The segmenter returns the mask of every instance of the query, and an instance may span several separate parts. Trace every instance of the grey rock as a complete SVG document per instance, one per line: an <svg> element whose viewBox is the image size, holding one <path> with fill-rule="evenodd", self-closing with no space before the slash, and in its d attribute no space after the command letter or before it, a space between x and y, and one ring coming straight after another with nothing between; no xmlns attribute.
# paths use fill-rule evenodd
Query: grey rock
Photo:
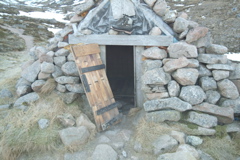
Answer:
<svg viewBox="0 0 240 160"><path fill-rule="evenodd" d="M223 102L221 106L224 107L233 108L234 109L234 113L240 114L240 98L238 98L234 100L230 100L228 99Z"/></svg>
<svg viewBox="0 0 240 160"><path fill-rule="evenodd" d="M102 135L98 138L98 143L102 143L100 144L104 143L108 143L112 141L107 137L108 136Z"/></svg>
<svg viewBox="0 0 240 160"><path fill-rule="evenodd" d="M188 59L188 65L185 67L191 68L195 68L199 67L199 61L196 59Z"/></svg>
<svg viewBox="0 0 240 160"><path fill-rule="evenodd" d="M210 155L200 150L198 150L199 155L201 160L214 160Z"/></svg>
<svg viewBox="0 0 240 160"><path fill-rule="evenodd" d="M90 135L90 134L86 127L84 126L80 126L82 127L70 127L59 131L59 134L61 139L63 143L66 147L70 147L82 145L86 143Z"/></svg>
<svg viewBox="0 0 240 160"><path fill-rule="evenodd" d="M81 151L79 152L69 153L65 153L64 156L64 160L84 160L88 159L89 156L88 155L85 151Z"/></svg>
<svg viewBox="0 0 240 160"><path fill-rule="evenodd" d="M164 98L168 98L169 96L168 92L162 92L160 93L146 93L146 98L149 100L160 99Z"/></svg>
<svg viewBox="0 0 240 160"><path fill-rule="evenodd" d="M73 16L70 20L70 23L77 23L79 22L84 18L76 14L74 15Z"/></svg>
<svg viewBox="0 0 240 160"><path fill-rule="evenodd" d="M101 144L97 145L91 157L92 160L116 160L118 159L118 155L116 151L110 146L106 144Z"/></svg>
<svg viewBox="0 0 240 160"><path fill-rule="evenodd" d="M234 65L234 69L231 73L230 71L230 75L229 79L233 80L240 79L240 64L234 64L233 67Z"/></svg>
<svg viewBox="0 0 240 160"><path fill-rule="evenodd" d="M172 74L173 78L180 84L185 86L186 85L194 85L196 82L198 78L199 74L198 70L193 68L182 68L180 69L179 69Z"/></svg>
<svg viewBox="0 0 240 160"><path fill-rule="evenodd" d="M201 87L197 86L184 86L186 87L182 87L182 89L180 93L180 96L179 97L183 100L191 104L192 105L194 105L202 103L205 98L206 100L206 95Z"/></svg>
<svg viewBox="0 0 240 160"><path fill-rule="evenodd" d="M185 57L181 57L177 59L174 59L170 60L164 64L163 68L165 72L171 72L181 68L186 67L189 63L188 59Z"/></svg>
<svg viewBox="0 0 240 160"><path fill-rule="evenodd" d="M169 10L169 12L168 10L164 16L163 15L163 20L167 23L173 23L177 17L177 12L174 10Z"/></svg>
<svg viewBox="0 0 240 160"><path fill-rule="evenodd" d="M164 85L169 84L167 83L171 80L171 76L167 73L166 74L163 70L163 68L157 68L146 72L142 77L142 83L145 84L155 84Z"/></svg>
<svg viewBox="0 0 240 160"><path fill-rule="evenodd" d="M55 70L53 63L43 62L41 65L41 72L45 73L49 73L50 74L54 72Z"/></svg>
<svg viewBox="0 0 240 160"><path fill-rule="evenodd" d="M194 106L193 105L193 110L196 111L198 111L213 115L217 117L218 118L218 122L226 124L232 123L232 122L234 118L234 112L233 108L229 107L220 107L216 105L210 104L205 102L198 105Z"/></svg>
<svg viewBox="0 0 240 160"><path fill-rule="evenodd" d="M94 7L95 2L94 4L94 0L87 0L89 1L84 1L84 3L81 3L81 4L74 7L73 9L76 14L79 15L84 12L89 10L89 8L90 10L93 5Z"/></svg>
<svg viewBox="0 0 240 160"><path fill-rule="evenodd" d="M217 84L215 80L213 79L215 78L209 77L201 77L199 81L199 83L201 87L204 91L212 90L216 90L217 88Z"/></svg>
<svg viewBox="0 0 240 160"><path fill-rule="evenodd" d="M153 27L149 33L149 35L155 36L163 34L162 33L162 32L160 28L158 27ZM153 0L155 1L157 0Z"/></svg>
<svg viewBox="0 0 240 160"><path fill-rule="evenodd" d="M182 32L179 36L180 41L181 40L184 39L189 31L189 28L188 28Z"/></svg>
<svg viewBox="0 0 240 160"><path fill-rule="evenodd" d="M227 56L226 55L222 55L208 54L199 54L198 57L198 61L202 63L209 64L218 64L216 63L224 64L228 62Z"/></svg>
<svg viewBox="0 0 240 160"><path fill-rule="evenodd" d="M30 82L23 78L20 78L17 82L16 86L14 87L17 88L21 86L31 86L31 82Z"/></svg>
<svg viewBox="0 0 240 160"><path fill-rule="evenodd" d="M60 67L55 65L54 68L55 71L52 73L52 76L55 78L59 77L63 75L63 73Z"/></svg>
<svg viewBox="0 0 240 160"><path fill-rule="evenodd" d="M207 53L218 54L222 55L228 52L228 48L224 46L215 44L211 44L206 50Z"/></svg>
<svg viewBox="0 0 240 160"><path fill-rule="evenodd" d="M180 87L178 83L175 81L173 80L169 82L168 85L168 92L171 97L178 97L180 92Z"/></svg>
<svg viewBox="0 0 240 160"><path fill-rule="evenodd" d="M179 158L180 156L182 160L197 160L192 154L191 152L184 152L180 151L178 152L170 153L166 153L161 155L156 159L159 160L179 160Z"/></svg>
<svg viewBox="0 0 240 160"><path fill-rule="evenodd" d="M40 129L44 129L48 127L49 125L49 120L47 119L41 119L38 121L38 125Z"/></svg>
<svg viewBox="0 0 240 160"><path fill-rule="evenodd" d="M205 66L209 69L214 70L222 70L233 71L234 69L234 67L230 65L226 64L213 64Z"/></svg>
<svg viewBox="0 0 240 160"><path fill-rule="evenodd" d="M14 107L17 107L23 104L24 103L25 103L29 104L36 101L40 98L38 94L34 92L32 93L30 93L19 98L18 98L14 104Z"/></svg>
<svg viewBox="0 0 240 160"><path fill-rule="evenodd" d="M230 72L229 71L219 70L213 70L212 73L215 80L217 81L228 78L230 74Z"/></svg>
<svg viewBox="0 0 240 160"><path fill-rule="evenodd" d="M81 113L79 117L77 118L76 123L77 127L82 126L88 127L87 128L90 132L91 133L95 133L96 129L96 127L90 120L87 115L86 115L82 113Z"/></svg>
<svg viewBox="0 0 240 160"><path fill-rule="evenodd" d="M45 85L46 81L42 80L38 80L34 82L31 86L31 88L32 88L34 92L41 92L41 88Z"/></svg>
<svg viewBox="0 0 240 160"><path fill-rule="evenodd" d="M191 44L195 45L197 48L204 48L209 47L212 43L212 39L211 34L209 31L205 36L200 38L196 41L192 42ZM206 53L205 51L204 53Z"/></svg>
<svg viewBox="0 0 240 160"><path fill-rule="evenodd" d="M232 123L227 125L226 129L227 133L236 132L240 132L240 123L236 121L235 121Z"/></svg>
<svg viewBox="0 0 240 160"><path fill-rule="evenodd" d="M83 86L81 85L83 84L67 84L65 85L67 90L71 92L78 93L85 93L84 90Z"/></svg>
<svg viewBox="0 0 240 160"><path fill-rule="evenodd" d="M70 53L67 57L67 61L75 61L75 59L72 53Z"/></svg>
<svg viewBox="0 0 240 160"><path fill-rule="evenodd" d="M64 56L60 56L58 57L54 57L54 61L55 65L59 66L60 67L64 64L66 63L66 57Z"/></svg>
<svg viewBox="0 0 240 160"><path fill-rule="evenodd" d="M39 46L37 46L35 50L35 54L37 57L38 59L41 55L45 55L48 51L45 47Z"/></svg>
<svg viewBox="0 0 240 160"><path fill-rule="evenodd" d="M216 104L219 100L221 97L221 96L217 91L209 90L207 92L206 90L206 95L207 97L206 102L210 103L211 104Z"/></svg>
<svg viewBox="0 0 240 160"><path fill-rule="evenodd" d="M160 68L162 65L162 61L160 60L145 60L143 63L143 72L145 72L156 68Z"/></svg>
<svg viewBox="0 0 240 160"><path fill-rule="evenodd" d="M46 62L51 63L53 63L53 57L45 54L43 56L42 54L39 58L40 63Z"/></svg>
<svg viewBox="0 0 240 160"><path fill-rule="evenodd" d="M27 68L22 72L21 76L25 79L30 82L34 82L37 78L41 68L41 65L39 61L35 61L32 65Z"/></svg>
<svg viewBox="0 0 240 160"><path fill-rule="evenodd" d="M74 118L71 114L67 113L63 113L65 114L59 115L58 114L57 118L61 124L62 126L67 127L73 127L74 126L76 122Z"/></svg>
<svg viewBox="0 0 240 160"><path fill-rule="evenodd" d="M8 109L10 109L11 105L7 104L8 105L0 105L0 111Z"/></svg>
<svg viewBox="0 0 240 160"><path fill-rule="evenodd" d="M165 0L157 0L153 7L154 12L158 15L162 17L163 16L165 15L168 9L167 6L167 2L166 4Z"/></svg>
<svg viewBox="0 0 240 160"><path fill-rule="evenodd" d="M109 35L118 35L118 32L112 29L111 28L108 32Z"/></svg>
<svg viewBox="0 0 240 160"><path fill-rule="evenodd" d="M56 88L58 91L63 93L67 91L66 86L65 85L57 84L57 87Z"/></svg>
<svg viewBox="0 0 240 160"><path fill-rule="evenodd" d="M143 1L151 7L153 7L153 6L157 0L145 0Z"/></svg>
<svg viewBox="0 0 240 160"><path fill-rule="evenodd" d="M191 29L190 30L187 35L186 37L186 41L187 43L191 43L196 41L203 37L205 37L208 32L209 29L205 27L196 26ZM196 25L196 23L191 23L194 25Z"/></svg>
<svg viewBox="0 0 240 160"><path fill-rule="evenodd" d="M59 93L61 97L64 102L64 103L69 104L70 104L76 100L78 96L78 94L76 93L70 92L66 92L68 93Z"/></svg>
<svg viewBox="0 0 240 160"><path fill-rule="evenodd" d="M79 83L79 80L81 80L77 77L70 77L66 76L63 76L55 78L56 82L58 82L60 84L68 84Z"/></svg>
<svg viewBox="0 0 240 160"><path fill-rule="evenodd" d="M68 45L70 45L66 42L58 42L58 48L62 48Z"/></svg>
<svg viewBox="0 0 240 160"><path fill-rule="evenodd" d="M188 118L186 119L187 121L198 125L204 127L209 128L217 126L217 121L218 121L216 117L214 116L213 116L207 114L199 113L192 111L188 113Z"/></svg>
<svg viewBox="0 0 240 160"><path fill-rule="evenodd" d="M171 121L179 121L181 118L181 113L179 111L173 110L160 110L162 111L158 111L147 113L146 114L146 121L151 122L160 123L158 122Z"/></svg>
<svg viewBox="0 0 240 160"><path fill-rule="evenodd" d="M10 90L5 88L6 89L2 89L0 92L0 98L9 98L13 97L13 95Z"/></svg>
<svg viewBox="0 0 240 160"><path fill-rule="evenodd" d="M188 44L184 42L178 42L176 43L172 43L168 48L169 56L172 58L178 58L183 56L189 58L195 58L199 55L198 54L196 46L189 44Z"/></svg>
<svg viewBox="0 0 240 160"><path fill-rule="evenodd" d="M50 51L45 54L48 56L53 57L55 54L53 51Z"/></svg>
<svg viewBox="0 0 240 160"><path fill-rule="evenodd" d="M235 84L231 81L227 79L223 79L225 80L222 80L217 83L219 91L221 95L227 98L233 99L237 99L239 97L239 93L237 88Z"/></svg>
<svg viewBox="0 0 240 160"><path fill-rule="evenodd" d="M203 142L204 141L200 138L196 136L187 136L186 138L186 142L191 145L193 146L197 146L202 144Z"/></svg>
<svg viewBox="0 0 240 160"><path fill-rule="evenodd" d="M61 49L59 49L59 50L55 52L55 56L57 57L61 56L65 56L64 57L69 55L69 50L67 50L63 48Z"/></svg>
<svg viewBox="0 0 240 160"><path fill-rule="evenodd" d="M159 59L159 60L163 59L167 57L167 52L165 50L161 49L160 49L157 47L152 47L150 48L149 48L143 51L142 54L144 57L151 59Z"/></svg>
<svg viewBox="0 0 240 160"><path fill-rule="evenodd" d="M199 159L200 157L198 151L193 147L187 144L182 144L178 147L177 152L188 152L192 154L196 159Z"/></svg>
<svg viewBox="0 0 240 160"><path fill-rule="evenodd" d="M178 17L175 21L173 26L173 30L178 33L182 33L183 32L186 30L187 30L189 23L189 21L181 17Z"/></svg>
<svg viewBox="0 0 240 160"><path fill-rule="evenodd" d="M175 146L176 148L178 144L177 140L176 140L170 136L168 135L163 135L159 137L152 143L153 149L153 151L155 155L163 154L164 153L169 152L175 148Z"/></svg>
<svg viewBox="0 0 240 160"><path fill-rule="evenodd" d="M50 78L51 76L51 74L47 73L40 72L38 75L38 80L46 80Z"/></svg>
<svg viewBox="0 0 240 160"><path fill-rule="evenodd" d="M24 111L24 112L28 110L28 106L24 105L19 105L21 106L15 107L16 109Z"/></svg>
<svg viewBox="0 0 240 160"><path fill-rule="evenodd" d="M143 104L145 111L149 112L150 111L154 111L164 109L174 109L181 112L192 109L192 106L188 103L183 101L176 97L171 97L173 98L159 99L147 101Z"/></svg>
<svg viewBox="0 0 240 160"><path fill-rule="evenodd" d="M167 92L166 88L165 87L160 85L161 86L155 85L154 85L152 89L152 92L157 93L162 93Z"/></svg>
<svg viewBox="0 0 240 160"><path fill-rule="evenodd" d="M25 86L27 85L23 86L24 85L17 87L17 88L16 92L19 97L20 97L27 94L31 92L32 90L31 86Z"/></svg>
<svg viewBox="0 0 240 160"><path fill-rule="evenodd" d="M64 75L69 76L79 76L79 75L76 64L74 63L76 62L65 62L67 63L63 64L61 68L64 74Z"/></svg>
<svg viewBox="0 0 240 160"><path fill-rule="evenodd" d="M210 76L212 75L212 72L203 65L201 63L198 68L199 73L199 77Z"/></svg>
<svg viewBox="0 0 240 160"><path fill-rule="evenodd" d="M186 139L185 141L186 137L185 133L177 131L171 131L170 136L171 136L179 142L179 144L185 144L185 143Z"/></svg>
<svg viewBox="0 0 240 160"><path fill-rule="evenodd" d="M69 34L69 33L73 31L73 30L72 26L67 26L59 32L60 36L59 38L58 36L59 41L62 41L62 38ZM93 0L91 0L91 1L92 1Z"/></svg>

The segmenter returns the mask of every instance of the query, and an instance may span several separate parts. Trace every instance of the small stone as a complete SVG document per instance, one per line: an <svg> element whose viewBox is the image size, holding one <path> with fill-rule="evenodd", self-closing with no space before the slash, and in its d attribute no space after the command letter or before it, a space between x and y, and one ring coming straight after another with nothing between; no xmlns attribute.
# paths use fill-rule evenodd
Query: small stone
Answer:
<svg viewBox="0 0 240 160"><path fill-rule="evenodd" d="M180 17L176 18L176 19L173 26L173 30L177 33L181 33L185 31L186 30L187 30L189 23L189 21L181 17Z"/></svg>
<svg viewBox="0 0 240 160"><path fill-rule="evenodd" d="M211 44L206 50L207 53L214 54L218 54L222 55L228 52L228 48L224 46L215 44Z"/></svg>
<svg viewBox="0 0 240 160"><path fill-rule="evenodd" d="M165 0L157 0L153 7L154 12L158 15L162 17L165 15L168 9L167 6L167 2L166 4Z"/></svg>
<svg viewBox="0 0 240 160"><path fill-rule="evenodd" d="M70 92L66 92L68 93L60 93L61 97L64 102L64 103L69 104L70 104L76 100L78 96L78 94L76 93Z"/></svg>
<svg viewBox="0 0 240 160"><path fill-rule="evenodd" d="M194 58L198 57L198 54L196 46L189 44L188 44L184 42L178 42L176 43L172 43L168 48L169 56L172 58L178 58L183 56L189 58Z"/></svg>
<svg viewBox="0 0 240 160"><path fill-rule="evenodd" d="M57 118L60 122L62 126L67 127L73 127L75 124L76 123L74 118L71 114L67 113L65 113L65 114L57 116Z"/></svg>
<svg viewBox="0 0 240 160"><path fill-rule="evenodd" d="M178 14L178 18L179 17L186 19L188 18L188 14L185 12L179 12Z"/></svg>
<svg viewBox="0 0 240 160"><path fill-rule="evenodd" d="M20 97L27 94L31 92L32 90L31 86L19 86L16 91L16 92L18 96L19 97Z"/></svg>
<svg viewBox="0 0 240 160"><path fill-rule="evenodd" d="M97 145L91 157L92 160L116 160L118 159L118 155L116 151L110 146L106 144L101 144Z"/></svg>
<svg viewBox="0 0 240 160"><path fill-rule="evenodd" d="M185 67L191 68L195 68L199 67L199 61L195 59L188 59L188 65Z"/></svg>
<svg viewBox="0 0 240 160"><path fill-rule="evenodd" d="M144 0L144 2L150 6L152 8L155 3L157 0Z"/></svg>
<svg viewBox="0 0 240 160"><path fill-rule="evenodd" d="M227 56L226 55L222 55L206 54L199 54L198 59L199 62L207 64L215 64L217 63L224 64L228 62Z"/></svg>
<svg viewBox="0 0 240 160"><path fill-rule="evenodd" d="M185 38L187 35L189 31L188 27L186 30L182 32L179 36L179 40L180 38L181 40Z"/></svg>
<svg viewBox="0 0 240 160"><path fill-rule="evenodd" d="M187 68L183 68L179 69L172 74L173 78L180 84L185 86L188 85L192 85L196 84L199 74L197 69Z"/></svg>
<svg viewBox="0 0 240 160"><path fill-rule="evenodd" d="M182 89L180 93L180 96L179 97L183 100L191 104L192 105L194 105L202 103L205 98L206 100L206 95L202 88L199 86L184 86L186 87L182 87Z"/></svg>
<svg viewBox="0 0 240 160"><path fill-rule="evenodd" d="M226 64L210 64L212 65L207 65L207 68L213 70L222 70L233 71L234 69L234 67L230 65Z"/></svg>
<svg viewBox="0 0 240 160"><path fill-rule="evenodd" d="M85 29L81 31L82 34L87 35L91 35L92 33L92 31L88 29Z"/></svg>
<svg viewBox="0 0 240 160"><path fill-rule="evenodd" d="M76 62L65 62L67 63L63 64L61 68L64 74L64 75L69 76L79 76L79 75L76 64L74 63Z"/></svg>
<svg viewBox="0 0 240 160"><path fill-rule="evenodd" d="M143 63L143 72L145 72L156 68L160 68L162 65L162 61L160 60L145 60Z"/></svg>
<svg viewBox="0 0 240 160"><path fill-rule="evenodd" d="M173 23L177 17L177 12L174 10L169 10L171 11L167 11L165 15L163 16L163 20L167 23Z"/></svg>
<svg viewBox="0 0 240 160"><path fill-rule="evenodd" d="M240 79L240 64L233 64L234 68L234 69L230 74L230 75L229 79L234 80Z"/></svg>
<svg viewBox="0 0 240 160"><path fill-rule="evenodd" d="M227 133L238 132L240 132L240 123L236 121L235 121L232 123L227 125L226 129Z"/></svg>
<svg viewBox="0 0 240 160"><path fill-rule="evenodd" d="M217 81L228 78L230 74L230 72L229 71L219 70L214 70L212 71L214 79Z"/></svg>
<svg viewBox="0 0 240 160"><path fill-rule="evenodd" d="M192 111L188 113L188 118L186 119L187 121L198 125L204 127L209 128L217 126L217 121L218 121L216 117L206 114L194 112Z"/></svg>
<svg viewBox="0 0 240 160"><path fill-rule="evenodd" d="M199 83L203 90L205 91L212 90L216 90L217 88L217 84L215 80L211 77L201 77Z"/></svg>
<svg viewBox="0 0 240 160"><path fill-rule="evenodd" d="M203 140L201 138L194 136L187 136L186 141L187 143L193 146L197 146L203 143Z"/></svg>
<svg viewBox="0 0 240 160"><path fill-rule="evenodd" d="M54 57L54 61L55 65L59 66L60 67L64 64L66 63L66 57L64 56L60 56L58 57Z"/></svg>
<svg viewBox="0 0 240 160"><path fill-rule="evenodd" d="M80 151L80 152L69 153L65 153L64 158L64 160L85 160L89 158L88 154L84 151Z"/></svg>
<svg viewBox="0 0 240 160"><path fill-rule="evenodd" d="M53 57L55 53L52 51L50 51L45 54L48 56Z"/></svg>
<svg viewBox="0 0 240 160"><path fill-rule="evenodd" d="M186 37L186 42L189 43L196 41L201 38L205 36L208 32L209 29L205 27L196 27L192 29L188 32L188 33Z"/></svg>
<svg viewBox="0 0 240 160"><path fill-rule="evenodd" d="M79 126L83 126L87 127L87 128L91 133L95 133L96 129L96 126L91 122L87 116L88 115L86 115L82 113L78 118L77 117L76 123L79 128Z"/></svg>
<svg viewBox="0 0 240 160"><path fill-rule="evenodd" d="M203 65L201 63L198 68L199 73L199 77L210 76L212 75L212 72Z"/></svg>
<svg viewBox="0 0 240 160"><path fill-rule="evenodd" d="M70 53L67 57L67 61L75 61L75 59L72 53Z"/></svg>
<svg viewBox="0 0 240 160"><path fill-rule="evenodd" d="M181 112L185 112L184 111L192 109L192 106L188 103L183 101L176 97L171 97L173 98L159 99L147 101L143 104L145 111L149 112L152 111L160 110L165 109L173 109L177 110Z"/></svg>
<svg viewBox="0 0 240 160"><path fill-rule="evenodd" d="M171 76L167 73L166 74L163 70L163 68L157 68L146 72L142 77L142 83L145 84L153 84L164 85L169 84L167 83L171 80Z"/></svg>
<svg viewBox="0 0 240 160"><path fill-rule="evenodd" d="M50 74L54 72L55 70L53 63L43 62L41 65L41 72Z"/></svg>
<svg viewBox="0 0 240 160"><path fill-rule="evenodd" d="M160 123L158 122L171 121L176 121L176 122L180 120L181 119L181 115L179 111L171 110L160 110L162 111L158 111L147 113L146 114L146 121L151 122Z"/></svg>
<svg viewBox="0 0 240 160"><path fill-rule="evenodd" d="M199 159L200 157L198 151L193 147L187 144L182 144L178 147L177 152L188 152L192 154L196 159Z"/></svg>
<svg viewBox="0 0 240 160"><path fill-rule="evenodd" d="M57 87L56 88L58 91L63 93L67 91L66 87L64 86L66 85L57 84Z"/></svg>
<svg viewBox="0 0 240 160"><path fill-rule="evenodd" d="M72 77L63 76L55 78L56 82L58 82L60 84L68 84L79 83L79 80L81 80L77 77Z"/></svg>
<svg viewBox="0 0 240 160"><path fill-rule="evenodd" d="M84 18L76 14L70 19L70 23L77 23L79 22Z"/></svg>
<svg viewBox="0 0 240 160"><path fill-rule="evenodd" d="M40 129L44 129L48 127L49 125L49 120L47 119L40 119L38 122L39 127Z"/></svg>
<svg viewBox="0 0 240 160"><path fill-rule="evenodd" d="M206 101L207 102L211 104L216 104L219 100L221 97L221 95L216 91L210 90L209 89L206 93L207 98Z"/></svg>
<svg viewBox="0 0 240 160"><path fill-rule="evenodd" d="M67 42L58 42L58 48L62 48L69 45Z"/></svg>
<svg viewBox="0 0 240 160"><path fill-rule="evenodd" d="M55 52L55 56L57 57L62 56L68 56L69 54L69 50L62 48L63 49L59 49L59 50Z"/></svg>
<svg viewBox="0 0 240 160"><path fill-rule="evenodd" d="M134 146L134 150L139 153L142 152L143 149L141 143L137 142L135 142Z"/></svg>
<svg viewBox="0 0 240 160"><path fill-rule="evenodd" d="M21 76L25 79L30 82L34 82L36 80L41 69L41 65L39 61L35 61L32 65L27 68L22 72Z"/></svg>
<svg viewBox="0 0 240 160"><path fill-rule="evenodd" d="M186 137L185 133L177 131L171 131L170 136L171 136L179 142L179 144L185 144L185 141Z"/></svg>
<svg viewBox="0 0 240 160"><path fill-rule="evenodd" d="M126 158L127 158L127 153L124 149L122 152L123 157Z"/></svg>
<svg viewBox="0 0 240 160"><path fill-rule="evenodd" d="M170 96L173 97L178 97L180 92L180 87L178 83L175 81L173 80L169 82L168 85L168 91Z"/></svg>
<svg viewBox="0 0 240 160"><path fill-rule="evenodd" d="M0 92L0 98L9 98L13 97L13 95L9 89L2 89Z"/></svg>
<svg viewBox="0 0 240 160"><path fill-rule="evenodd" d="M56 79L58 77L62 76L63 74L63 73L60 67L55 65L54 68L55 71L52 73L52 76Z"/></svg>
<svg viewBox="0 0 240 160"><path fill-rule="evenodd" d="M86 127L84 126L80 126L82 127L70 127L59 131L59 134L61 139L63 143L66 147L70 147L82 145L86 143L90 135Z"/></svg>
<svg viewBox="0 0 240 160"><path fill-rule="evenodd" d="M41 92L41 88L45 85L46 81L42 80L38 80L34 82L31 86L31 88L34 90L32 91L39 93L37 92Z"/></svg>
<svg viewBox="0 0 240 160"><path fill-rule="evenodd" d="M111 28L108 32L109 35L118 35L118 32L112 29Z"/></svg>
<svg viewBox="0 0 240 160"><path fill-rule="evenodd" d="M38 75L38 80L46 80L50 78L51 76L51 74L47 73L40 72Z"/></svg>
<svg viewBox="0 0 240 160"><path fill-rule="evenodd" d="M67 26L59 32L60 36L59 38L58 36L58 41L63 41L63 37L64 37L70 33L74 31L73 30L72 26Z"/></svg>
<svg viewBox="0 0 240 160"><path fill-rule="evenodd" d="M225 80L220 80L222 81L217 82L218 88L220 92L221 95L227 98L233 99L237 99L239 97L239 93L237 88L233 82L227 79L223 79Z"/></svg>
<svg viewBox="0 0 240 160"><path fill-rule="evenodd" d="M162 32L160 28L158 27L153 27L149 33L149 35L155 36L163 34L162 33Z"/></svg>
<svg viewBox="0 0 240 160"><path fill-rule="evenodd" d="M151 59L160 59L160 60L165 58L167 57L167 53L164 49L160 49L157 47L153 47L149 48L143 51L142 54L144 57Z"/></svg>
<svg viewBox="0 0 240 160"><path fill-rule="evenodd" d="M163 68L165 72L172 72L180 68L186 67L189 63L188 59L184 57L181 57L177 59L170 60L164 64Z"/></svg>
<svg viewBox="0 0 240 160"><path fill-rule="evenodd" d="M230 99L225 100L221 105L222 107L233 108L234 109L234 113L240 114L240 97L234 100L230 100Z"/></svg>
<svg viewBox="0 0 240 160"><path fill-rule="evenodd" d="M198 49L200 48L204 48L205 51L205 48L209 47L212 43L212 38L210 32L208 32L205 36L200 38L196 41L192 42L191 44L195 45ZM199 54L204 53L204 54L207 53L204 51L199 52Z"/></svg>
<svg viewBox="0 0 240 160"><path fill-rule="evenodd" d="M85 93L84 89L82 85L83 84L67 84L65 85L67 90L71 92L78 93Z"/></svg>
<svg viewBox="0 0 240 160"><path fill-rule="evenodd" d="M24 103L30 104L31 103L36 101L40 98L38 94L34 92L32 93L30 93L19 98L15 101L14 106L15 107L17 107L23 104Z"/></svg>
<svg viewBox="0 0 240 160"><path fill-rule="evenodd" d="M178 143L175 139L168 135L163 135L159 137L153 142L152 146L154 147L153 151L155 155L157 155L165 153L170 151L174 148L177 147Z"/></svg>

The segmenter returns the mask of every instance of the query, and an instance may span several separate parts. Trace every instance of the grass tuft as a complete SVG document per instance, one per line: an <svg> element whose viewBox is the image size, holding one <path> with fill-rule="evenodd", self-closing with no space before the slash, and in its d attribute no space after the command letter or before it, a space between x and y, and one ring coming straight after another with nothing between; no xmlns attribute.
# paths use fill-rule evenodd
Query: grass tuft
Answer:
<svg viewBox="0 0 240 160"><path fill-rule="evenodd" d="M52 78L49 78L46 82L41 89L41 93L44 94L49 94L55 89L57 85L56 81Z"/></svg>

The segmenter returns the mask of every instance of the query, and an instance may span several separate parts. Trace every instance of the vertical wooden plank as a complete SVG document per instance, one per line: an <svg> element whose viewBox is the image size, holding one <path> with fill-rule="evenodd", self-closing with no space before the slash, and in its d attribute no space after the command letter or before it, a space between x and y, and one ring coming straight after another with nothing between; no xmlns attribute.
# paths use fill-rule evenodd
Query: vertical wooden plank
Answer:
<svg viewBox="0 0 240 160"><path fill-rule="evenodd" d="M134 46L134 85L135 91L134 89L135 95L135 106L138 107L143 107L144 99L143 93L141 89L142 84L141 86L142 81L141 83L142 67L142 52L144 49L144 47L140 46Z"/></svg>

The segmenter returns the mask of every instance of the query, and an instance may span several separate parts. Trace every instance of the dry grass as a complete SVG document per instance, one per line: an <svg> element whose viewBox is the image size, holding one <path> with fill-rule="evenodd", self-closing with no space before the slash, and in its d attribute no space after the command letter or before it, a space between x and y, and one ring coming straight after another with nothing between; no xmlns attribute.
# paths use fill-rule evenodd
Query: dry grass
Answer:
<svg viewBox="0 0 240 160"><path fill-rule="evenodd" d="M49 94L55 89L57 85L56 81L52 78L48 79L41 89L41 93L44 94Z"/></svg>
<svg viewBox="0 0 240 160"><path fill-rule="evenodd" d="M240 147L239 141L240 141L238 138L238 142L234 141L234 140L232 141L226 138L221 139L221 138L220 138L207 137L203 138L204 142L203 144L199 146L199 150L200 149L205 152L212 156L214 159L219 160L232 160L236 159L236 157L240 156ZM239 138L240 138L240 136L238 137Z"/></svg>
<svg viewBox="0 0 240 160"><path fill-rule="evenodd" d="M128 114L129 117L132 117L136 115L142 108L138 107L134 108L131 108Z"/></svg>
<svg viewBox="0 0 240 160"><path fill-rule="evenodd" d="M13 160L17 158L21 153L26 152L39 151L37 152L46 151L53 151L57 149L61 145L61 141L58 132L61 127L57 122L56 117L61 114L66 113L69 111L76 114L80 114L80 111L77 106L73 106L69 107L65 105L59 97L55 94L51 94L50 96L42 97L42 100L35 104L30 105L28 110L25 112L20 111L15 109L9 110L9 113L4 119L0 120L0 125L8 128L1 136L0 147L2 148L1 153L3 159L8 160ZM38 129L38 120L42 118L47 118L50 122L48 129Z"/></svg>

